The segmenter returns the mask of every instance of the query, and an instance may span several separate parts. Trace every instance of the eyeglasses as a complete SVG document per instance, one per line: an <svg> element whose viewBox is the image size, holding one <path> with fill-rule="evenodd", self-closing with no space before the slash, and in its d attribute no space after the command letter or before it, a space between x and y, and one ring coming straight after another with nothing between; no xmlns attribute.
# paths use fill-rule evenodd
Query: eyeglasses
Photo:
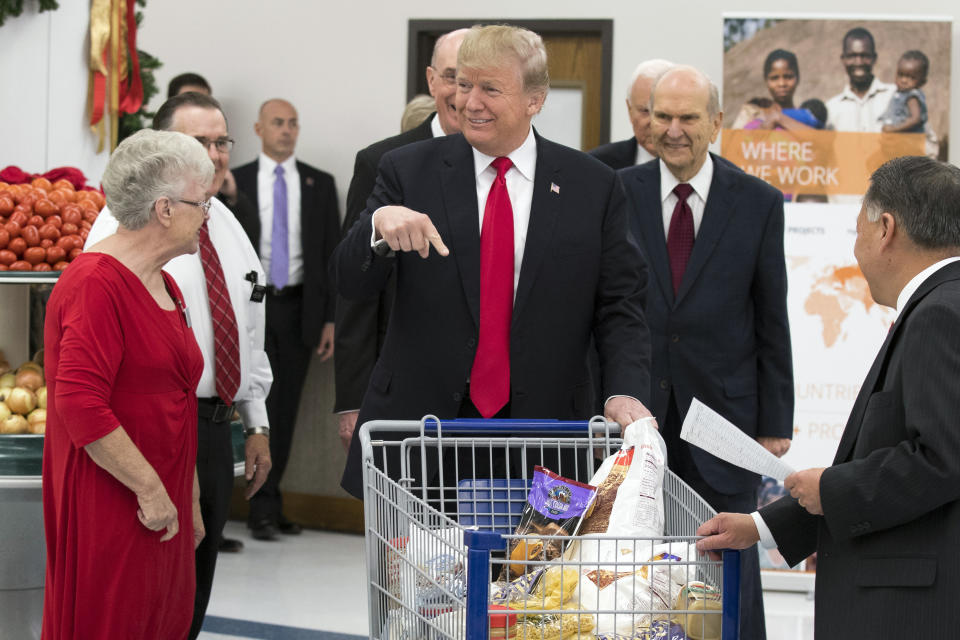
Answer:
<svg viewBox="0 0 960 640"><path fill-rule="evenodd" d="M193 201L181 199L178 199L179 202L195 206L200 208L203 212L206 215L211 207L211 200L201 201Z"/></svg>
<svg viewBox="0 0 960 640"><path fill-rule="evenodd" d="M234 139L229 137L223 137L212 140L202 136L195 136L195 138L205 149L209 149L211 145L214 145L217 151L221 153L228 153L231 149L234 143Z"/></svg>
<svg viewBox="0 0 960 640"><path fill-rule="evenodd" d="M432 67L437 74L443 83L449 86L456 84L456 72L451 70L444 73L439 73L440 70L435 68L436 67Z"/></svg>

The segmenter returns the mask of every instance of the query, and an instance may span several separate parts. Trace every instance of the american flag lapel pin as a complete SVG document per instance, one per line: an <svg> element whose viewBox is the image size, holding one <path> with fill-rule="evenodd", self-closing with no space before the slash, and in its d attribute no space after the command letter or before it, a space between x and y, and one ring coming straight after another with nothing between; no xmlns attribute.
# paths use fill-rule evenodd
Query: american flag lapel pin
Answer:
<svg viewBox="0 0 960 640"><path fill-rule="evenodd" d="M551 182L550 189L551 192L556 194L559 195L560 191L560 190L559 186L555 183Z"/></svg>
<svg viewBox="0 0 960 640"><path fill-rule="evenodd" d="M313 177L308 176L305 181L307 185L311 187L313 186L315 181L314 181Z"/></svg>

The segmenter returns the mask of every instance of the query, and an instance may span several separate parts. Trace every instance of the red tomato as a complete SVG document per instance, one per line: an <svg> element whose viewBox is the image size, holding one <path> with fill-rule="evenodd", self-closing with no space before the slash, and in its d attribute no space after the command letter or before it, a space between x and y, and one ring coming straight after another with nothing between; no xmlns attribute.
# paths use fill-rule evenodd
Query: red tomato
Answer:
<svg viewBox="0 0 960 640"><path fill-rule="evenodd" d="M51 224L47 223L39 227L38 231L42 239L49 239L55 241L59 238L61 234L59 229Z"/></svg>
<svg viewBox="0 0 960 640"><path fill-rule="evenodd" d="M62 226L62 219L60 215L53 215L46 219L45 223L51 225L59 230Z"/></svg>
<svg viewBox="0 0 960 640"><path fill-rule="evenodd" d="M48 272L52 271L51 265L46 262L42 262L33 266L33 272Z"/></svg>
<svg viewBox="0 0 960 640"><path fill-rule="evenodd" d="M84 220L80 222L79 228L82 230L89 230L92 228L92 224L90 221Z"/></svg>
<svg viewBox="0 0 960 640"><path fill-rule="evenodd" d="M11 239L16 238L20 236L21 229L21 225L14 221L9 221L2 226L8 233Z"/></svg>
<svg viewBox="0 0 960 640"><path fill-rule="evenodd" d="M5 194L0 197L0 215L6 216L13 212L15 204L13 198L9 194Z"/></svg>
<svg viewBox="0 0 960 640"><path fill-rule="evenodd" d="M99 214L88 210L83 212L83 222L87 222L92 224L97 218Z"/></svg>
<svg viewBox="0 0 960 640"><path fill-rule="evenodd" d="M96 205L98 211L104 207L106 203L105 196L99 191L94 190L86 192L86 196L93 201Z"/></svg>
<svg viewBox="0 0 960 640"><path fill-rule="evenodd" d="M50 202L59 207L67 202L66 197L62 191L57 190L53 190L47 194L47 198L48 198Z"/></svg>
<svg viewBox="0 0 960 640"><path fill-rule="evenodd" d="M79 231L79 227L75 224L69 222L65 222L62 227L61 230L62 235L71 235L75 234Z"/></svg>
<svg viewBox="0 0 960 640"><path fill-rule="evenodd" d="M72 249L68 252L68 260L71 261L73 260L82 253L82 248L79 247Z"/></svg>
<svg viewBox="0 0 960 640"><path fill-rule="evenodd" d="M94 201L89 197L83 197L77 200L77 205L82 209L86 209L95 212L99 212L100 209Z"/></svg>
<svg viewBox="0 0 960 640"><path fill-rule="evenodd" d="M45 249L54 246L54 241L50 239L44 238L41 241L39 246L43 247Z"/></svg>
<svg viewBox="0 0 960 640"><path fill-rule="evenodd" d="M49 199L44 198L38 201L34 204L34 212L45 218L60 211L60 206L59 206Z"/></svg>
<svg viewBox="0 0 960 640"><path fill-rule="evenodd" d="M46 249L46 259L48 263L55 264L65 260L66 252L62 247L52 246Z"/></svg>
<svg viewBox="0 0 960 640"><path fill-rule="evenodd" d="M83 242L85 243L88 237L89 231L89 229L81 229L79 233L79 235Z"/></svg>
<svg viewBox="0 0 960 640"><path fill-rule="evenodd" d="M22 227L25 226L30 216L26 213L22 211L14 211L9 217L9 221L15 222Z"/></svg>
<svg viewBox="0 0 960 640"><path fill-rule="evenodd" d="M77 199L77 195L75 191L71 189L70 190L64 189L57 189L56 192L62 195L66 203L74 203Z"/></svg>
<svg viewBox="0 0 960 640"><path fill-rule="evenodd" d="M7 246L8 250L12 251L18 258L22 256L27 247L26 241L22 237L17 237L11 239Z"/></svg>
<svg viewBox="0 0 960 640"><path fill-rule="evenodd" d="M55 244L59 247L63 249L68 252L75 247L74 242L74 236L63 235L57 240Z"/></svg>
<svg viewBox="0 0 960 640"><path fill-rule="evenodd" d="M0 249L4 249L9 242L11 238L9 232L5 229L0 228Z"/></svg>
<svg viewBox="0 0 960 640"><path fill-rule="evenodd" d="M10 271L32 271L33 267L30 263L22 260L18 260L8 266Z"/></svg>
<svg viewBox="0 0 960 640"><path fill-rule="evenodd" d="M44 191L50 191L53 187L51 183L47 178L41 177L36 177L31 183L32 186L37 189L41 189Z"/></svg>
<svg viewBox="0 0 960 640"><path fill-rule="evenodd" d="M56 271L62 271L68 267L69 263L64 260L64 261L57 262L57 263L53 265L53 270Z"/></svg>
<svg viewBox="0 0 960 640"><path fill-rule="evenodd" d="M9 269L8 265L0 264L0 272L8 271Z"/></svg>
<svg viewBox="0 0 960 640"><path fill-rule="evenodd" d="M27 225L21 231L21 236L26 242L27 246L33 247L39 245L40 241L40 236L38 230L35 226L31 226Z"/></svg>
<svg viewBox="0 0 960 640"><path fill-rule="evenodd" d="M17 256L11 251L4 249L0 251L0 265L8 266L17 260Z"/></svg>
<svg viewBox="0 0 960 640"><path fill-rule="evenodd" d="M66 207L60 212L64 223L68 223L76 225L81 222L83 218L83 214L80 208L76 207Z"/></svg>
<svg viewBox="0 0 960 640"><path fill-rule="evenodd" d="M63 189L68 190L72 192L76 190L72 182L64 178L60 178L52 184L53 188L59 190Z"/></svg>
<svg viewBox="0 0 960 640"><path fill-rule="evenodd" d="M38 228L44 224L43 218L38 215L32 215L28 220L26 226L32 226Z"/></svg>
<svg viewBox="0 0 960 640"><path fill-rule="evenodd" d="M23 259L32 265L36 265L46 260L46 251L43 247L35 246L26 249L23 255Z"/></svg>

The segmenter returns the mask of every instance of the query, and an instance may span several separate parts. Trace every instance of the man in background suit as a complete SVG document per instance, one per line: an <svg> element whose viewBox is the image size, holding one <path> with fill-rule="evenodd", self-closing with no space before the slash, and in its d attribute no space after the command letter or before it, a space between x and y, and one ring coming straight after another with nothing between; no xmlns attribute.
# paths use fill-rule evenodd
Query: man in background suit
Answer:
<svg viewBox="0 0 960 640"><path fill-rule="evenodd" d="M648 259L656 284L650 288L646 309L652 339L652 407L668 446L670 467L716 509L748 513L755 510L760 477L725 462L679 439L680 428L691 401L695 396L779 456L789 447L793 421L793 390L790 338L786 305L787 288L783 241L784 220L782 195L774 188L708 153L708 145L717 138L722 120L716 87L700 72L690 67L675 67L660 76L651 93L652 134L660 159L619 172L632 210L631 229ZM755 549L743 554L742 639L765 638L758 556Z"/></svg>
<svg viewBox="0 0 960 640"><path fill-rule="evenodd" d="M395 150L383 156L375 190L361 218L338 247L332 265L340 292L346 297L366 297L381 289L396 268L397 294L385 341L363 400L359 419L414 419L430 413L440 416L584 419L592 413L592 391L585 363L591 334L597 335L607 416L625 426L649 413L639 399L649 390L647 330L642 312L647 273L638 249L628 237L624 196L613 171L589 156L545 140L533 132L531 120L543 104L549 84L546 55L541 38L528 30L507 26L473 27L464 38L458 57L456 105L463 134L432 139ZM342 481L344 488L359 498L363 487L359 440L355 431Z"/></svg>
<svg viewBox="0 0 960 640"><path fill-rule="evenodd" d="M627 93L626 104L634 136L626 140L608 143L588 152L615 170L645 163L657 157L656 147L651 135L649 104L650 89L658 77L673 66L671 62L660 59L652 59L640 63L635 70Z"/></svg>
<svg viewBox="0 0 960 640"><path fill-rule="evenodd" d="M792 566L817 550L815 633L818 638L865 637L952 637L960 626L956 595L960 589L960 547L956 542L960 533L960 396L955 379L960 368L960 245L960 168L923 157L902 157L887 162L874 173L858 217L854 253L876 303L895 308L898 315L867 374L830 467L803 470L785 478L791 494L751 515L723 513L703 525L697 534L711 536L697 543L700 549L743 548L762 539L765 546L776 546Z"/></svg>
<svg viewBox="0 0 960 640"><path fill-rule="evenodd" d="M260 258L266 273L266 326L265 348L274 372L274 383L266 402L272 428L271 445L273 466L265 484L250 502L248 525L256 539L274 540L278 533L300 534L301 526L284 518L279 487L289 457L301 393L312 353L316 351L323 361L333 356L334 322L334 295L327 279L327 263L339 237L339 215L333 176L296 160L294 154L299 128L297 112L288 101L273 98L262 105L254 129L262 141L262 151L258 159L234 170L238 189L257 203L256 214L238 218Z"/></svg>
<svg viewBox="0 0 960 640"><path fill-rule="evenodd" d="M382 347L396 284L392 277L387 286L378 294L366 299L348 300L339 296L336 311L337 332L335 338L337 356L335 360L336 396L334 411L338 413L338 429L345 448L349 447L363 397L374 365ZM460 132L460 127L455 106L457 53L467 29L461 29L440 36L435 43L430 65L426 70L428 86L435 103L435 113L423 123L408 131L372 144L356 154L354 173L348 190L343 231L348 232L357 221L373 191L380 158L387 152L410 143Z"/></svg>

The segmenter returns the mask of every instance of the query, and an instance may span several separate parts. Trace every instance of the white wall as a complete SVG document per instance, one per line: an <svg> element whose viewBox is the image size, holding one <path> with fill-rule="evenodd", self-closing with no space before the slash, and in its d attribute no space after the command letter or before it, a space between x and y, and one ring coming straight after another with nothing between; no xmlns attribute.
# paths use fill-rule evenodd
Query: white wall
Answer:
<svg viewBox="0 0 960 640"><path fill-rule="evenodd" d="M722 11L771 11L767 2L689 0L672 13L661 5L633 0L597 0L589 3L548 0L489 0L482 9L436 0L321 2L302 0L243 0L223 1L149 0L138 46L158 57L164 64L157 74L161 86L180 71L196 71L207 77L225 108L237 143L232 160L233 166L252 159L260 147L251 127L260 103L268 97L285 96L298 107L302 125L298 156L334 174L343 203L357 149L398 131L406 84L407 22L409 18L613 18L614 24L612 139L623 139L631 134L622 101L632 69L638 61L656 56L694 64L719 81L722 71ZM32 8L0 29L0 166L15 164L34 172L65 164L76 164L95 180L100 176L107 154L94 155L92 137L85 123L88 2L68 0L56 11L37 15ZM949 15L954 4L944 1L850 0L843 8L845 14L931 16ZM960 135L960 101L954 88L951 112L951 141ZM809 0L808 12L830 13L838 9L835 1ZM953 29L954 62L960 49L960 24ZM951 85L960 87L960 65L953 64ZM951 160L960 160L960 143L952 144Z"/></svg>

